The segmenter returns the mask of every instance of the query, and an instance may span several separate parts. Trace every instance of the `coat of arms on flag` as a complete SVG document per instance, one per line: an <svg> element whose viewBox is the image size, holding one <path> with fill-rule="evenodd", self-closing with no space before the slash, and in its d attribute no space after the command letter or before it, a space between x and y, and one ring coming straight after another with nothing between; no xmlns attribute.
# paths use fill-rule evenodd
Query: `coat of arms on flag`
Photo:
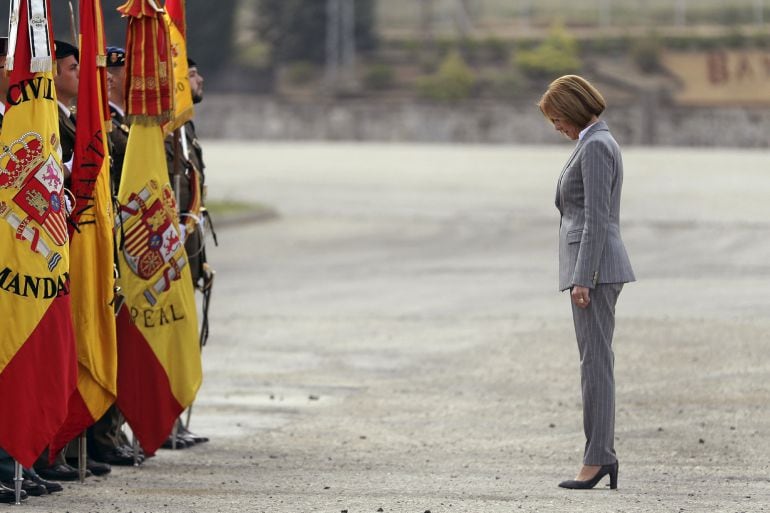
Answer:
<svg viewBox="0 0 770 513"><path fill-rule="evenodd" d="M130 194L128 204L121 207L121 218L125 232L124 256L128 265L134 273L143 280L149 280L159 273L160 277L144 293L144 297L152 307L157 303L157 296L168 290L172 281L180 278L182 269L187 263L180 232L174 221L176 217L176 206L172 189L167 183L161 187L156 180L150 180L139 192Z"/></svg>
<svg viewBox="0 0 770 513"><path fill-rule="evenodd" d="M4 218L16 231L16 239L29 241L31 251L41 255L46 259L49 269L53 270L61 259L60 254L51 248L41 236L41 230L55 246L63 246L67 240L66 216L62 192L63 182L63 174L61 168L52 155L45 159L42 135L32 132L28 132L18 139L10 143L0 157L0 189L16 189L13 199L14 206L4 202L0 202L0 217Z"/></svg>

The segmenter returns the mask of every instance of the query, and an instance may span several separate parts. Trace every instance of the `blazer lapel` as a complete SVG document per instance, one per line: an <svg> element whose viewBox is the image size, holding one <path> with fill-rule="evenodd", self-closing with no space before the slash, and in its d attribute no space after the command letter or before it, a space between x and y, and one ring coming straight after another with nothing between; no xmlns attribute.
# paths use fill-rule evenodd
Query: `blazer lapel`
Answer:
<svg viewBox="0 0 770 513"><path fill-rule="evenodd" d="M607 124L602 119L593 125L578 143L569 158L561 173L557 184L555 204L560 211L561 197L560 193L561 187L561 183L566 172L570 165L573 161L584 143L596 130L607 130Z"/></svg>
<svg viewBox="0 0 770 513"><path fill-rule="evenodd" d="M557 182L556 195L555 202L557 209L561 210L560 206L561 204L561 195L560 193L561 185L564 175L577 154L582 145L585 140L585 136L576 146L562 170L562 171Z"/></svg>

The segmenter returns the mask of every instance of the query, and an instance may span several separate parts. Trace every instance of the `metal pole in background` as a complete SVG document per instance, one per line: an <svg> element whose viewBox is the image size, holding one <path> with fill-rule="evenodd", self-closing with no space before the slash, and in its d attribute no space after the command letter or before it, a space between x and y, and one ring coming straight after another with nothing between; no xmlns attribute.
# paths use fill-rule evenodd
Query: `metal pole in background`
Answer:
<svg viewBox="0 0 770 513"><path fill-rule="evenodd" d="M764 0L754 0L755 21L757 25L764 25Z"/></svg>
<svg viewBox="0 0 770 513"><path fill-rule="evenodd" d="M329 91L333 93L337 91L339 79L339 74L340 42L339 38L340 30L340 0L327 0L326 11L327 16L326 37L326 53L325 76L326 86Z"/></svg>
<svg viewBox="0 0 770 513"><path fill-rule="evenodd" d="M466 0L455 0L455 6L454 11L456 24L458 28L459 32L462 37L468 37L472 30L472 25L469 7Z"/></svg>
<svg viewBox="0 0 770 513"><path fill-rule="evenodd" d="M519 0L519 14L520 24L522 28L527 29L531 26L532 10L532 0Z"/></svg>
<svg viewBox="0 0 770 513"><path fill-rule="evenodd" d="M341 46L340 59L342 66L343 87L348 91L353 90L357 87L357 82L355 72L356 55L355 54L355 0L342 0L341 10L340 14L341 20L340 26Z"/></svg>
<svg viewBox="0 0 770 513"><path fill-rule="evenodd" d="M686 25L686 21L687 1L685 0L676 0L675 13L675 17L676 25L681 26Z"/></svg>
<svg viewBox="0 0 770 513"><path fill-rule="evenodd" d="M355 9L354 0L327 0L326 9L327 14L326 53L326 63L325 80L328 91L333 94L343 91L354 91L357 87L357 83L355 71Z"/></svg>
<svg viewBox="0 0 770 513"><path fill-rule="evenodd" d="M432 50L433 44L433 28L434 6L434 0L420 0L420 30L422 41L422 50L423 52Z"/></svg>
<svg viewBox="0 0 770 513"><path fill-rule="evenodd" d="M599 0L599 22L600 26L606 28L611 26L611 0Z"/></svg>

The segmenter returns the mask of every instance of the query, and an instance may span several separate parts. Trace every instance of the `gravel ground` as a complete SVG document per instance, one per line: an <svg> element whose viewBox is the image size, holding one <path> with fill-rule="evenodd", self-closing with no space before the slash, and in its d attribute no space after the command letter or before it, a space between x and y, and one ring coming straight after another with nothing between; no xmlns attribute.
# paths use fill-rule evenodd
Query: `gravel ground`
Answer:
<svg viewBox="0 0 770 513"><path fill-rule="evenodd" d="M770 182L765 153L742 151L627 149L622 232L640 282L626 286L619 301L616 335L618 490L565 491L555 485L577 472L583 446L577 352L567 296L556 292L556 244L558 215L553 206L554 185L570 147L526 148L507 147L208 143L209 191L216 200L258 201L275 207L280 216L272 221L223 227L209 257L217 269L211 339L204 351L205 381L192 415L192 430L212 437L210 443L177 452L163 451L139 468L117 468L107 477L67 486L63 494L29 500L20 510L65 512L472 512L770 512L770 367L769 228L767 198Z"/></svg>

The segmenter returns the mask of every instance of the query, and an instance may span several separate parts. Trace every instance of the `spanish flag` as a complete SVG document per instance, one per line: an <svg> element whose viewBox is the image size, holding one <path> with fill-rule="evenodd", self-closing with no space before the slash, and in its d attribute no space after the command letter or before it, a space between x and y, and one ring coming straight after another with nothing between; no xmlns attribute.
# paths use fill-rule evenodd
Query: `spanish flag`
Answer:
<svg viewBox="0 0 770 513"><path fill-rule="evenodd" d="M117 348L114 311L112 305L115 281L114 244L114 214L112 210L108 148L105 128L108 117L106 82L106 57L101 7L99 0L81 0L79 5L80 21L80 67L77 109L78 117L71 188L76 200L70 227L70 263L72 313L78 354L78 386L70 399L67 419L52 443L50 454L54 455L68 442L101 417L115 400L117 393Z"/></svg>
<svg viewBox="0 0 770 513"><path fill-rule="evenodd" d="M0 446L24 466L31 466L61 426L66 416L68 401L76 385L77 366L70 300L69 250L58 125L58 110L52 72L52 53L53 39L49 0L12 0L7 67L10 72L6 109L0 141L0 283L0 310L3 318L0 351Z"/></svg>
<svg viewBox="0 0 770 513"><path fill-rule="evenodd" d="M169 30L173 68L175 99L174 119L164 127L164 131L171 132L193 118L194 114L192 96L189 84L186 42L185 0L166 0L164 19Z"/></svg>
<svg viewBox="0 0 770 513"><path fill-rule="evenodd" d="M128 103L128 115L134 120L129 135L118 198L120 205L117 220L125 234L118 262L122 271L120 280L126 299L117 319L118 341L118 405L147 454L153 454L168 436L177 417L194 399L202 379L195 301L188 261L181 236L174 194L169 183L161 123L168 120L171 110L163 109L167 98L172 98L171 65L163 46L167 32L160 11L154 11L148 0L132 0L118 9L129 18L127 54L130 87L127 96L135 101Z"/></svg>

